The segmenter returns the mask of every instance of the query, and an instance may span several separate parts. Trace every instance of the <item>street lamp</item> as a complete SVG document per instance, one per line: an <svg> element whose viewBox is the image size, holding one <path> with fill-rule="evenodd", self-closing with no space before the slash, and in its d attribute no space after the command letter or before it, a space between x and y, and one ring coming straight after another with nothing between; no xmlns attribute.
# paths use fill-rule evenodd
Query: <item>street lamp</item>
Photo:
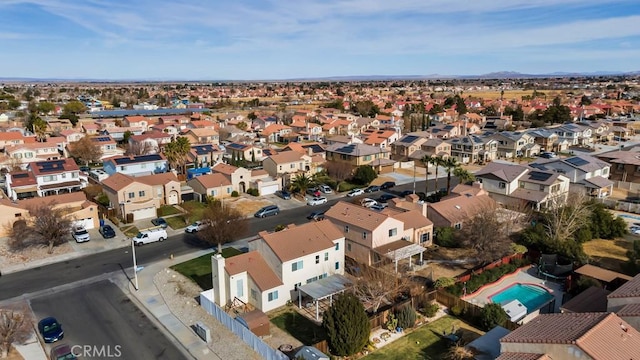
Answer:
<svg viewBox="0 0 640 360"><path fill-rule="evenodd" d="M135 242L133 238L131 238L132 254L133 259L134 277L134 286L137 292L137 290L139 290L137 273L138 271L137 263L136 259L135 246Z"/></svg>

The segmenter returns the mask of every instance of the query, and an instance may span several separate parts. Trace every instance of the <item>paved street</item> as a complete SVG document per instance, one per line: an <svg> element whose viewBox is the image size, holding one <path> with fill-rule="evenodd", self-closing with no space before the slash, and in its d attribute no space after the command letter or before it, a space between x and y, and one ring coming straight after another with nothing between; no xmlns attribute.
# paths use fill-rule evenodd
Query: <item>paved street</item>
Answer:
<svg viewBox="0 0 640 360"><path fill-rule="evenodd" d="M60 343L79 346L72 349L84 359L120 358L125 359L158 359L177 360L186 358L184 354L174 346L115 284L107 280L47 295L31 300L31 306L37 319L54 315L62 324L66 336ZM47 344L47 352L52 347Z"/></svg>

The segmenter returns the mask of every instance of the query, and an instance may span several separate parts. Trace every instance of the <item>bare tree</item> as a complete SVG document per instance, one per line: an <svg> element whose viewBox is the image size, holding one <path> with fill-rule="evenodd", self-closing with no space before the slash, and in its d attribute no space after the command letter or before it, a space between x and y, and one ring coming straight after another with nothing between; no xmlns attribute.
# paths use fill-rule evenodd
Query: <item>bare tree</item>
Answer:
<svg viewBox="0 0 640 360"><path fill-rule="evenodd" d="M154 154L158 152L158 148L150 142L146 141L142 141L140 142L128 142L125 153L127 155L135 156L144 155Z"/></svg>
<svg viewBox="0 0 640 360"><path fill-rule="evenodd" d="M73 142L68 145L68 149L71 156L78 159L86 164L99 161L102 155L102 151L98 145L88 136L84 136L84 137L77 141Z"/></svg>
<svg viewBox="0 0 640 360"><path fill-rule="evenodd" d="M505 225L505 230L508 237L513 233L522 230L523 227L531 221L533 213L531 208L526 201L520 201L516 202L513 202L506 205L497 211L499 218Z"/></svg>
<svg viewBox="0 0 640 360"><path fill-rule="evenodd" d="M248 221L244 215L239 211L229 206L224 206L219 200L211 199L203 214L202 220L208 225L198 232L198 237L209 244L218 246L218 252L222 251L222 245L227 242L231 241L245 235L248 231Z"/></svg>
<svg viewBox="0 0 640 360"><path fill-rule="evenodd" d="M27 309L16 310L8 309L0 309L0 358L7 358L12 344L16 343L21 344L28 340L31 337L32 329Z"/></svg>
<svg viewBox="0 0 640 360"><path fill-rule="evenodd" d="M546 235L552 240L562 242L573 237L574 234L581 228L588 225L591 209L587 201L585 193L581 192L571 192L566 199L563 197L556 197L549 202L546 208L542 213Z"/></svg>
<svg viewBox="0 0 640 360"><path fill-rule="evenodd" d="M511 241L508 236L505 222L500 218L497 207L487 205L478 211L475 216L467 220L458 234L462 244L477 251L476 258L483 264L488 263L509 253Z"/></svg>
<svg viewBox="0 0 640 360"><path fill-rule="evenodd" d="M365 264L359 264L359 270L358 277L354 282L353 290L356 297L366 305L364 307L371 308L374 313L378 311L379 307L384 303L390 304L396 296L410 288L410 282L409 277L403 276L401 274L388 272L381 269L372 267Z"/></svg>
<svg viewBox="0 0 640 360"><path fill-rule="evenodd" d="M349 179L352 175L353 169L350 164L341 162L327 161L325 165L328 175L333 178L339 182Z"/></svg>
<svg viewBox="0 0 640 360"><path fill-rule="evenodd" d="M48 253L52 254L54 246L58 246L68 241L70 235L71 223L71 219L65 216L68 212L68 208L56 208L54 202L40 204L34 207L28 208L29 214L28 219L16 221L9 230L9 246L14 249L20 249L32 246L44 245L48 247Z"/></svg>

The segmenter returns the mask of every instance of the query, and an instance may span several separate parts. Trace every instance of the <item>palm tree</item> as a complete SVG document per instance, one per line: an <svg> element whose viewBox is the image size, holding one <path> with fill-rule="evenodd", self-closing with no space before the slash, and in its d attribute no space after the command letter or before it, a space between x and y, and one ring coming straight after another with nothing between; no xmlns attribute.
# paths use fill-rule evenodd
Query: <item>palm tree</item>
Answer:
<svg viewBox="0 0 640 360"><path fill-rule="evenodd" d="M460 184L463 184L475 181L475 176L467 170L459 166L453 170L454 177L455 175L458 179Z"/></svg>
<svg viewBox="0 0 640 360"><path fill-rule="evenodd" d="M446 159L443 159L441 165L446 168L447 174L447 187L446 189L447 195L451 192L450 191L451 175L452 171L456 169L459 165L454 157L450 157Z"/></svg>
<svg viewBox="0 0 640 360"><path fill-rule="evenodd" d="M306 192L306 190L313 186L313 180L309 177L304 174L300 174L296 176L296 177L292 182L292 186L297 190L302 193L303 197Z"/></svg>
<svg viewBox="0 0 640 360"><path fill-rule="evenodd" d="M184 137L178 137L167 144L164 150L165 155L170 164L175 168L179 168L182 173L186 173L186 168L187 155L190 151L191 145L188 138Z"/></svg>
<svg viewBox="0 0 640 360"><path fill-rule="evenodd" d="M423 156L422 161L426 168L425 185L425 194L428 195L429 193L428 181L429 169L429 164L432 164L435 157L430 155L427 155Z"/></svg>

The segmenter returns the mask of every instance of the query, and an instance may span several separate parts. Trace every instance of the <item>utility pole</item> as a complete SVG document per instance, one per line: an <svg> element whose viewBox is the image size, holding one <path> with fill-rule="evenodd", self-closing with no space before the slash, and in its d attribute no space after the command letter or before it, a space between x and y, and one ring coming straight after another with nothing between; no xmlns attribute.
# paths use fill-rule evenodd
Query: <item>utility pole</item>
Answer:
<svg viewBox="0 0 640 360"><path fill-rule="evenodd" d="M135 243L132 237L131 241L132 251L133 260L134 274L134 286L137 292L137 290L139 290L137 273L138 271L137 263L136 258L135 247Z"/></svg>

